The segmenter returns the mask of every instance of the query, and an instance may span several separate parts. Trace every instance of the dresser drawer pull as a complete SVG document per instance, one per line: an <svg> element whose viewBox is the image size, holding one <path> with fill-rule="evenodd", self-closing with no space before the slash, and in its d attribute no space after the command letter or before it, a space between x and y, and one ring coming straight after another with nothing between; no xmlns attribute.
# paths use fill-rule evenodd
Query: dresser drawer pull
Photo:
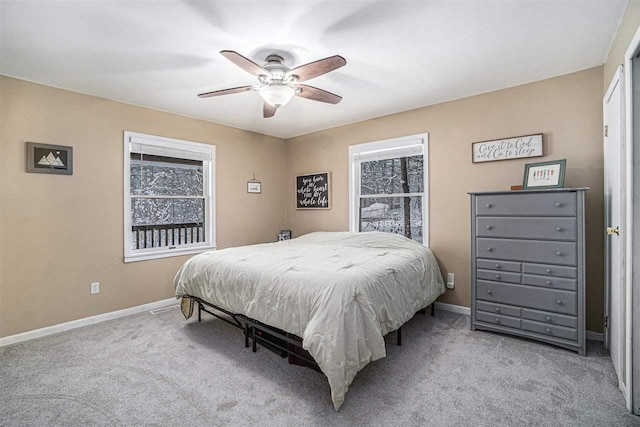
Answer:
<svg viewBox="0 0 640 427"><path fill-rule="evenodd" d="M486 204L487 209L488 208L492 208L493 206L493 205L489 203L490 204Z"/></svg>
<svg viewBox="0 0 640 427"><path fill-rule="evenodd" d="M495 267L496 269L500 269L501 267L501 265L500 264L496 264Z"/></svg>
<svg viewBox="0 0 640 427"><path fill-rule="evenodd" d="M496 307L495 310L496 312L500 312L501 311L499 307Z"/></svg>
<svg viewBox="0 0 640 427"><path fill-rule="evenodd" d="M545 271L546 273L551 274L553 271L551 269L547 268Z"/></svg>
<svg viewBox="0 0 640 427"><path fill-rule="evenodd" d="M546 316L545 320L549 322L553 321L552 320L550 316Z"/></svg>
<svg viewBox="0 0 640 427"><path fill-rule="evenodd" d="M556 302L556 304L561 305L563 305L562 301L559 299L557 299Z"/></svg>
<svg viewBox="0 0 640 427"><path fill-rule="evenodd" d="M550 332L552 332L550 328L546 328L545 331L550 334L552 333Z"/></svg>
<svg viewBox="0 0 640 427"><path fill-rule="evenodd" d="M555 254L557 256L562 256L563 254L564 253L560 251L556 251Z"/></svg>
<svg viewBox="0 0 640 427"><path fill-rule="evenodd" d="M496 318L495 321L496 323L500 323L500 319L498 318Z"/></svg>
<svg viewBox="0 0 640 427"><path fill-rule="evenodd" d="M501 276L499 275L497 275L495 276L497 280L500 280L501 278Z"/></svg>
<svg viewBox="0 0 640 427"><path fill-rule="evenodd" d="M556 231L559 232L563 232L564 230L564 228L562 227L556 227Z"/></svg>
<svg viewBox="0 0 640 427"><path fill-rule="evenodd" d="M487 247L487 249L485 249L489 252L492 252L493 250L493 248L491 247Z"/></svg>
<svg viewBox="0 0 640 427"><path fill-rule="evenodd" d="M557 202L555 204L556 207L563 207L564 205L563 203Z"/></svg>
<svg viewBox="0 0 640 427"><path fill-rule="evenodd" d="M487 290L487 294L490 295L492 295L492 291L491 290Z"/></svg>
<svg viewBox="0 0 640 427"><path fill-rule="evenodd" d="M549 286L552 286L552 282L550 280L546 280L548 281L545 281L545 284Z"/></svg>
<svg viewBox="0 0 640 427"><path fill-rule="evenodd" d="M489 225L487 225L486 228L488 230L492 230L493 228L493 226Z"/></svg>

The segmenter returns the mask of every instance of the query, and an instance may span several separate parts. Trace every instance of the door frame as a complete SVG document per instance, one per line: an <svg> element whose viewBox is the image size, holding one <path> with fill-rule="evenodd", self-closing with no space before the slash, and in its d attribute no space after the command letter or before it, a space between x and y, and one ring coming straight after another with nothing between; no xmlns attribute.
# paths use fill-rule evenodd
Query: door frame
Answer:
<svg viewBox="0 0 640 427"><path fill-rule="evenodd" d="M633 275L634 265L633 249L634 243L634 233L638 233L640 229L635 231L634 224L640 228L638 216L640 212L633 212L634 201L633 197L634 189L634 176L640 177L640 165L634 161L634 144L640 145L640 135L634 135L633 130L634 126L633 95L634 82L633 59L634 54L640 51L640 28L639 26L627 49L624 57L625 77L624 97L625 101L625 138L627 142L625 156L625 213L627 226L625 232L625 255L627 262L625 266L626 318L627 367L628 387L625 397L628 410L636 414L640 414L640 310L633 310L633 299L640 297L640 277L635 279ZM634 296L634 282L638 291ZM640 86L640 80L634 83ZM639 371L634 373L634 366ZM631 339L635 334L636 340Z"/></svg>

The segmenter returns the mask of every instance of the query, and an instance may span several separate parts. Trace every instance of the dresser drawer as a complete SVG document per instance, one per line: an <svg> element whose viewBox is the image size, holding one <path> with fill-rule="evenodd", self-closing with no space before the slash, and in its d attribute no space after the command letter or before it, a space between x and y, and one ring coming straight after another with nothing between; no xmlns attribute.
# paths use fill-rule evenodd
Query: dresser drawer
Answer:
<svg viewBox="0 0 640 427"><path fill-rule="evenodd" d="M494 303L483 301L476 301L476 310L492 313L505 315L515 317L521 318L522 308L502 304Z"/></svg>
<svg viewBox="0 0 640 427"><path fill-rule="evenodd" d="M521 272L521 262L514 262L499 260L477 259L477 267L481 269L494 270L514 272Z"/></svg>
<svg viewBox="0 0 640 427"><path fill-rule="evenodd" d="M577 244L574 242L528 240L476 238L477 250L477 256L483 258L490 258L510 260L526 260L536 262L569 265L577 265Z"/></svg>
<svg viewBox="0 0 640 427"><path fill-rule="evenodd" d="M566 267L554 265L535 264L525 263L522 264L523 269L523 273L527 273L539 275L544 275L562 277L572 278L577 279L577 267Z"/></svg>
<svg viewBox="0 0 640 427"><path fill-rule="evenodd" d="M525 330L541 334L555 337L575 341L577 341L577 329L570 328L545 324L533 321L526 320L522 320L522 329Z"/></svg>
<svg viewBox="0 0 640 427"><path fill-rule="evenodd" d="M560 289L564 290L577 291L577 280L575 279L562 278L524 274L522 277L522 284L528 285L539 286L554 289Z"/></svg>
<svg viewBox="0 0 640 427"><path fill-rule="evenodd" d="M522 318L537 321L539 322L572 328L577 328L577 317L564 315L553 313L534 310L528 309L522 309Z"/></svg>
<svg viewBox="0 0 640 427"><path fill-rule="evenodd" d="M521 325L521 319L502 315L477 311L476 314L476 321L479 321L514 328L520 329Z"/></svg>
<svg viewBox="0 0 640 427"><path fill-rule="evenodd" d="M577 315L577 293L568 291L549 289L531 286L519 285L486 281L482 280L477 280L476 297L481 300L520 306L564 314Z"/></svg>
<svg viewBox="0 0 640 427"><path fill-rule="evenodd" d="M521 283L521 274L519 273L508 272L487 270L483 270L479 269L476 275L478 279L483 279L502 282Z"/></svg>
<svg viewBox="0 0 640 427"><path fill-rule="evenodd" d="M478 216L504 215L511 216L576 216L576 194L573 192L544 192L541 193L488 194L476 196L476 212Z"/></svg>
<svg viewBox="0 0 640 427"><path fill-rule="evenodd" d="M476 222L476 235L482 237L504 237L511 238L563 240L568 240L575 241L577 237L577 222L576 218L566 217L542 217L538 218L522 217L477 217Z"/></svg>

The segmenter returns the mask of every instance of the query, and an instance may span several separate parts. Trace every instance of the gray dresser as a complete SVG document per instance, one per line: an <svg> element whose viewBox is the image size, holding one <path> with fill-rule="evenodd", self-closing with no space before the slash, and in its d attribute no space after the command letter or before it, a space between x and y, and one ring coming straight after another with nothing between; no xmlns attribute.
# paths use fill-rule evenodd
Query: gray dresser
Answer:
<svg viewBox="0 0 640 427"><path fill-rule="evenodd" d="M472 303L471 330L482 329L522 336L575 350L581 355L585 355L585 249L584 224L585 188L573 189L512 191L471 193L472 235Z"/></svg>

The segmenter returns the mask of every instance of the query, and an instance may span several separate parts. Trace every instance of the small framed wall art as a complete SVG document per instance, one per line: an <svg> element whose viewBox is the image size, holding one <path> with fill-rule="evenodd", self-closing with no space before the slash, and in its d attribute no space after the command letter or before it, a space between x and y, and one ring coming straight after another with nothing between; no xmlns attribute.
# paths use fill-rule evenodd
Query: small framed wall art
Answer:
<svg viewBox="0 0 640 427"><path fill-rule="evenodd" d="M247 182L247 193L261 193L261 182L255 179L255 174L254 174L252 179Z"/></svg>
<svg viewBox="0 0 640 427"><path fill-rule="evenodd" d="M291 238L291 230L281 230L281 231L278 236L278 240L281 241L290 240Z"/></svg>
<svg viewBox="0 0 640 427"><path fill-rule="evenodd" d="M35 143L37 142L27 142L26 145L27 172L32 173L40 173L73 175L73 148L69 146Z"/></svg>
<svg viewBox="0 0 640 427"><path fill-rule="evenodd" d="M522 190L563 188L564 184L565 171L566 167L566 159L559 160L526 164L525 167Z"/></svg>

